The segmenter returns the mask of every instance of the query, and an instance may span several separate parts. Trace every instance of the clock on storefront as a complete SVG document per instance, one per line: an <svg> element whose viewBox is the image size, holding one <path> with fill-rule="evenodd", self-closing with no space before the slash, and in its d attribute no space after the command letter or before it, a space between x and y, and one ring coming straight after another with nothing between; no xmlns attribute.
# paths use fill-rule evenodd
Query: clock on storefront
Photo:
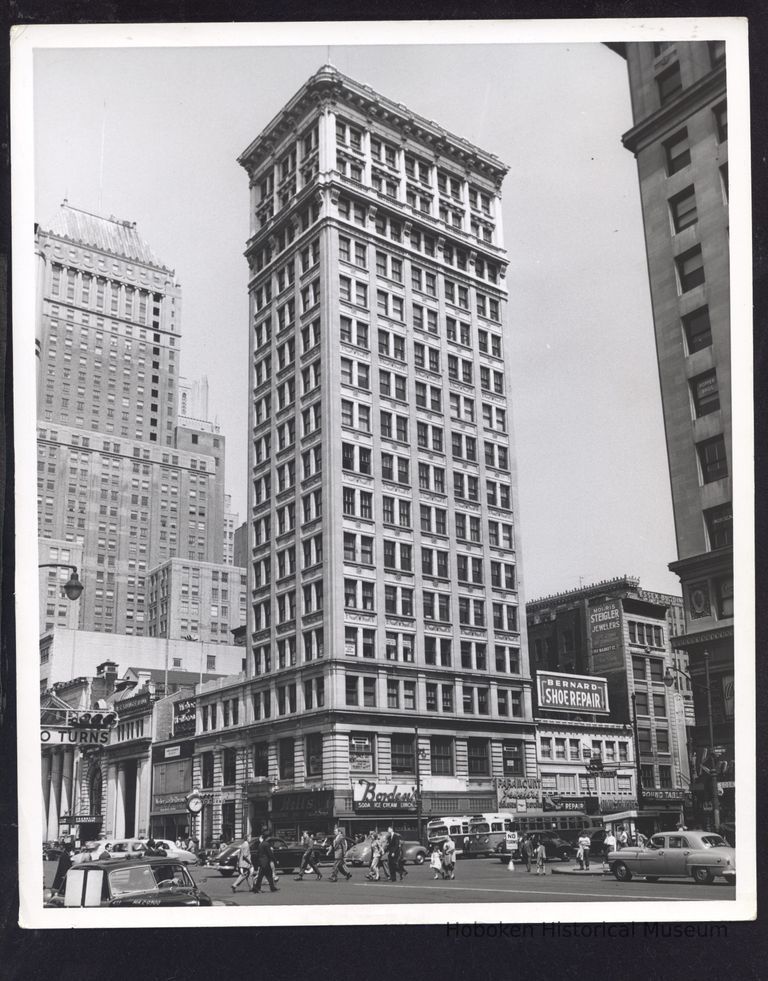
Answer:
<svg viewBox="0 0 768 981"><path fill-rule="evenodd" d="M194 792L187 796L187 809L193 814L197 814L203 809L203 800L199 793Z"/></svg>

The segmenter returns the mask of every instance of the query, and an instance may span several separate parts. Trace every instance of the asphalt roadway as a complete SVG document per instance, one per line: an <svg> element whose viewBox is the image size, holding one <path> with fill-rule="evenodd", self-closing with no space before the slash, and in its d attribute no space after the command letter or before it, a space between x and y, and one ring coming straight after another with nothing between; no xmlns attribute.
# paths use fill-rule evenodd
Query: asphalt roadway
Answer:
<svg viewBox="0 0 768 981"><path fill-rule="evenodd" d="M217 871L203 867L190 869L195 880L212 898L233 900L239 905L312 905L424 903L553 902L629 902L643 900L667 901L735 899L735 888L719 879L707 886L697 885L690 879L667 879L652 884L638 877L627 883L620 883L611 875L566 875L552 874L551 868L561 863L551 862L546 874L528 873L518 865L513 873L497 859L469 859L458 861L454 881L435 880L429 866L407 866L408 876L401 882L370 882L365 879L366 868L351 868L352 880L328 881L329 867L322 866L323 879L318 881L313 875L305 876L302 882L295 881L293 873L280 873L277 893L271 893L265 880L260 894L252 894L243 883L233 895L231 888L234 879L222 877Z"/></svg>
<svg viewBox="0 0 768 981"><path fill-rule="evenodd" d="M692 879L666 879L652 884L638 877L627 883L620 883L611 875L567 875L551 874L559 862L549 863L546 874L528 873L518 865L513 873L497 859L467 859L457 861L455 879L451 881L435 880L429 866L407 865L408 875L404 880L393 883L384 879L378 882L367 882L364 868L351 868L352 880L327 881L331 866L322 865L323 880L316 880L312 874L300 882L295 881L293 873L281 873L278 882L279 892L271 893L265 880L260 894L251 893L244 883L234 895L231 888L234 880L204 866L188 869L199 886L212 898L233 901L238 905L323 905L522 902L608 902L708 900L735 900L735 888L719 879L707 886L695 884ZM49 887L55 873L56 862L44 862L44 884Z"/></svg>

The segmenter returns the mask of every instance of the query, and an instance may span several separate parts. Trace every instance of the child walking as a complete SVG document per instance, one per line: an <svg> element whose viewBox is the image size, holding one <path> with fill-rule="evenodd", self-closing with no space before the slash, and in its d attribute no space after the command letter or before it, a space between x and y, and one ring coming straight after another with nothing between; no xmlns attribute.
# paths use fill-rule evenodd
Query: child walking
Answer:
<svg viewBox="0 0 768 981"><path fill-rule="evenodd" d="M546 874L545 864L546 856L546 850L543 842L539 842L534 852L536 858L537 874Z"/></svg>
<svg viewBox="0 0 768 981"><path fill-rule="evenodd" d="M430 861L430 866L434 873L433 877L435 880L444 878L442 858L441 852L438 846L434 845L431 852Z"/></svg>

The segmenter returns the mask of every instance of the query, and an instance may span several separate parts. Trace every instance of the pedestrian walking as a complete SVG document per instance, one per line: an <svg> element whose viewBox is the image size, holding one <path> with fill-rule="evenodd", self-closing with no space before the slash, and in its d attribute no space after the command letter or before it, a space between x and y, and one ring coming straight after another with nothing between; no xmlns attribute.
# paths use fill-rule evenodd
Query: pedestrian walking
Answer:
<svg viewBox="0 0 768 981"><path fill-rule="evenodd" d="M432 846L430 858L430 867L434 873L433 877L435 880L444 878L442 856L439 846L436 844Z"/></svg>
<svg viewBox="0 0 768 981"><path fill-rule="evenodd" d="M603 866L607 863L609 853L617 849L617 839L613 832L609 830L605 837L604 836L602 855L603 853Z"/></svg>
<svg viewBox="0 0 768 981"><path fill-rule="evenodd" d="M444 878L452 880L455 879L455 866L456 848L455 843L449 833L443 845L443 868Z"/></svg>
<svg viewBox="0 0 768 981"><path fill-rule="evenodd" d="M52 886L52 890L56 893L63 890L67 872L72 865L72 856L74 849L74 845L70 842L66 842L64 846L58 862Z"/></svg>
<svg viewBox="0 0 768 981"><path fill-rule="evenodd" d="M271 892L275 892L279 890L274 881L273 870L275 859L274 852L265 835L261 833L254 858L258 870L256 874L256 879L250 890L255 893L260 893L262 880L266 877Z"/></svg>
<svg viewBox="0 0 768 981"><path fill-rule="evenodd" d="M236 858L236 863L238 871L238 877L232 885L231 889L233 893L237 891L238 886L244 881L248 882L253 869L251 855L250 841L246 838L241 844L238 850Z"/></svg>
<svg viewBox="0 0 768 981"><path fill-rule="evenodd" d="M389 879L393 882L397 881L398 874L400 870L401 860L401 852L402 844L400 835L390 826L388 829L388 861ZM399 877L402 881L402 872Z"/></svg>
<svg viewBox="0 0 768 981"><path fill-rule="evenodd" d="M577 856L579 860L580 866L583 870L589 870L590 866L590 854L591 840L585 828L582 832L578 840L578 851Z"/></svg>
<svg viewBox="0 0 768 981"><path fill-rule="evenodd" d="M318 881L322 878L322 874L319 869L319 847L317 842L313 836L307 836L306 847L301 859L298 875L295 877L295 881L303 881L303 874L311 869L315 874Z"/></svg>
<svg viewBox="0 0 768 981"><path fill-rule="evenodd" d="M333 869L328 881L336 882L340 873L348 880L352 878L351 874L345 864L345 857L347 848L346 844L346 840L341 828L337 827L334 833L334 838L328 852L333 855L335 862Z"/></svg>
<svg viewBox="0 0 768 981"><path fill-rule="evenodd" d="M379 836L374 834L371 841L371 860L368 872L365 877L371 881L379 881L380 877L379 869L384 857L384 848Z"/></svg>
<svg viewBox="0 0 768 981"><path fill-rule="evenodd" d="M629 838L628 833L624 826L620 826L618 829L617 840L617 848L620 850L627 847L629 843Z"/></svg>
<svg viewBox="0 0 768 981"><path fill-rule="evenodd" d="M531 863L533 852L533 845L530 834L526 834L523 839L520 849L522 859L525 863L528 874L531 872Z"/></svg>
<svg viewBox="0 0 768 981"><path fill-rule="evenodd" d="M536 874L546 874L545 862L546 860L546 850L543 842L539 841L535 849L536 867Z"/></svg>

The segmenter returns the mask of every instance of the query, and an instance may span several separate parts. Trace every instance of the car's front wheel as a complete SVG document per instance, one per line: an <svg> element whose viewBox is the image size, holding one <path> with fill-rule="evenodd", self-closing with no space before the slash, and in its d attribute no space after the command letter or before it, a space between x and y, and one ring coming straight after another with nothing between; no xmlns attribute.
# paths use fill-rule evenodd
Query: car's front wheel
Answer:
<svg viewBox="0 0 768 981"><path fill-rule="evenodd" d="M220 872L223 877L230 877L234 875L234 869L230 868L220 868Z"/></svg>
<svg viewBox="0 0 768 981"><path fill-rule="evenodd" d="M413 863L416 865L423 865L425 860L425 852L418 852L413 859Z"/></svg>
<svg viewBox="0 0 768 981"><path fill-rule="evenodd" d="M632 878L632 873L625 863L619 861L614 868L614 874L616 879L621 882L629 882Z"/></svg>
<svg viewBox="0 0 768 981"><path fill-rule="evenodd" d="M698 867L693 870L693 875L694 881L698 884L710 884L715 877L709 869L702 867Z"/></svg>
<svg viewBox="0 0 768 981"><path fill-rule="evenodd" d="M645 881L647 882L654 883L659 881L659 877L657 876L645 876Z"/></svg>
<svg viewBox="0 0 768 981"><path fill-rule="evenodd" d="M568 861L570 856L570 852L566 849L562 849L559 853L559 857L561 861Z"/></svg>

